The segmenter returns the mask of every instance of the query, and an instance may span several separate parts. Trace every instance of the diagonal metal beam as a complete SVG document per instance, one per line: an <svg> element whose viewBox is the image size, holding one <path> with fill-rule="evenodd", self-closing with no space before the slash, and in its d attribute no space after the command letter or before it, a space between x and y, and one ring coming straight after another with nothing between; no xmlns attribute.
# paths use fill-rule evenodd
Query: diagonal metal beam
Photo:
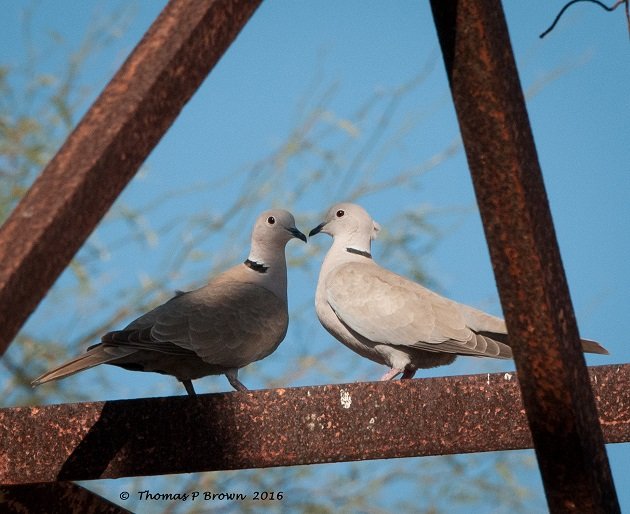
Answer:
<svg viewBox="0 0 630 514"><path fill-rule="evenodd" d="M171 0L132 53L37 180L0 230L0 356L4 352L22 325L171 124L184 106L257 8L262 0Z"/></svg>
<svg viewBox="0 0 630 514"><path fill-rule="evenodd" d="M492 261L521 384L523 398L551 512L620 512L583 355L580 349L578 331L559 251L539 163L500 0L430 0Z"/></svg>
<svg viewBox="0 0 630 514"><path fill-rule="evenodd" d="M530 448L532 443L520 397L516 376L501 373L380 383L376 382L203 395L196 398L174 397L0 409L0 483L17 484L165 474L447 454ZM630 365L590 368L607 442L630 441Z"/></svg>
<svg viewBox="0 0 630 514"><path fill-rule="evenodd" d="M0 486L0 512L11 513L27 513L102 514L131 514L129 511L78 485L70 482L56 482L52 483L5 486Z"/></svg>

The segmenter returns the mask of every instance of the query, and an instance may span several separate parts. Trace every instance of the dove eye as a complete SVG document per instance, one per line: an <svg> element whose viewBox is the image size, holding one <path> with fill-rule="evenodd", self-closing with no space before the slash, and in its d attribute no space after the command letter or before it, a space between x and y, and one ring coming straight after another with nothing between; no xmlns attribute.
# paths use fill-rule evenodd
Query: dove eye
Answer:
<svg viewBox="0 0 630 514"><path fill-rule="evenodd" d="M271 216L267 218L267 223L271 225L275 224L276 221L274 217L272 216Z"/></svg>
<svg viewBox="0 0 630 514"><path fill-rule="evenodd" d="M336 216L339 218L343 217L345 215L345 211L343 210L339 210L336 212Z"/></svg>

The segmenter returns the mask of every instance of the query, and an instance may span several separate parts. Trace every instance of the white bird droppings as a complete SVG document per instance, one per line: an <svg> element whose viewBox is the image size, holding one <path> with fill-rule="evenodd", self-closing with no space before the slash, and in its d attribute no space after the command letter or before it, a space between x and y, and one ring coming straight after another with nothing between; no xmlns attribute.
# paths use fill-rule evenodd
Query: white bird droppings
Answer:
<svg viewBox="0 0 630 514"><path fill-rule="evenodd" d="M512 377L512 374L506 372L504 375L504 379L508 381L511 381Z"/></svg>
<svg viewBox="0 0 630 514"><path fill-rule="evenodd" d="M314 413L312 414L307 414L306 417L306 425L309 431L313 431L315 428L315 422L317 417Z"/></svg>
<svg viewBox="0 0 630 514"><path fill-rule="evenodd" d="M340 400L342 407L346 409L350 408L351 404L352 404L352 400L351 396L349 392L341 388L340 393Z"/></svg>

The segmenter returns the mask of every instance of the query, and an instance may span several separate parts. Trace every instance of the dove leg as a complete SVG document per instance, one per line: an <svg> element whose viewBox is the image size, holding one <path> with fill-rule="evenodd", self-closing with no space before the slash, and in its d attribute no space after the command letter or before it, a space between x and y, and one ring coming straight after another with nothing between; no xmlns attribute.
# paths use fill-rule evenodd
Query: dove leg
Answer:
<svg viewBox="0 0 630 514"><path fill-rule="evenodd" d="M235 390L240 391L248 391L247 387L238 380L238 369L229 369L225 374L229 382L234 388Z"/></svg>
<svg viewBox="0 0 630 514"><path fill-rule="evenodd" d="M196 393L195 391L191 380L183 380L182 383L184 386L189 396L194 397L196 397Z"/></svg>
<svg viewBox="0 0 630 514"><path fill-rule="evenodd" d="M416 372L416 370L411 370L405 369L401 378L401 380L403 380L412 379L414 376Z"/></svg>
<svg viewBox="0 0 630 514"><path fill-rule="evenodd" d="M396 368L392 368L380 378L380 381L388 381L394 379L398 374L406 372L404 371L406 370Z"/></svg>

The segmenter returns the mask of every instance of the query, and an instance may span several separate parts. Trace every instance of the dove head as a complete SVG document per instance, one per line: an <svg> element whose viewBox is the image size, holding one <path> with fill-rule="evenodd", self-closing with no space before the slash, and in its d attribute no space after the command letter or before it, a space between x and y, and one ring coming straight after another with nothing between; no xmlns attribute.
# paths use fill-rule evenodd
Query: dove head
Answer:
<svg viewBox="0 0 630 514"><path fill-rule="evenodd" d="M287 291L287 275L285 253L285 245L293 238L297 238L306 242L306 236L296 228L294 217L290 212L280 209L264 211L257 219L253 229L250 253L244 264L247 268L248 281L260 284L274 293L280 298L286 301Z"/></svg>
<svg viewBox="0 0 630 514"><path fill-rule="evenodd" d="M340 244L347 248L361 252L365 252L370 253L371 241L376 238L380 227L363 208L358 205L350 203L340 203L331 207L322 223L310 231L309 237L321 232L331 235L334 239L334 244Z"/></svg>
<svg viewBox="0 0 630 514"><path fill-rule="evenodd" d="M280 209L264 211L257 219L253 229L249 259L251 261L267 267L275 263L280 259L284 262L284 246L293 238L297 238L306 242L306 236L296 228L294 217L290 212Z"/></svg>

